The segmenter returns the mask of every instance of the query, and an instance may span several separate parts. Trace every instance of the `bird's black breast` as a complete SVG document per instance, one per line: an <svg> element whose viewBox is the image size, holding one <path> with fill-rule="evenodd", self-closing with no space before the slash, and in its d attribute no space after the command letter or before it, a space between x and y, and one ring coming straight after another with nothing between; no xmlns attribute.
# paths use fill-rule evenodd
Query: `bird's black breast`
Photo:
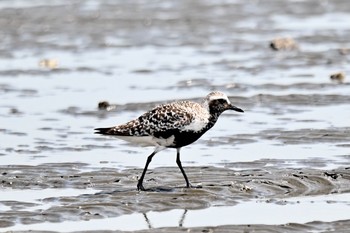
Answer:
<svg viewBox="0 0 350 233"><path fill-rule="evenodd" d="M171 148L178 148L189 145L190 144L196 141L203 135L205 131L204 132L184 131L180 131L176 129L177 130L172 130L168 131L158 132L154 134L155 137L160 138L166 139L173 136L175 137L173 145L169 146Z"/></svg>
<svg viewBox="0 0 350 233"><path fill-rule="evenodd" d="M207 131L214 125L217 119L218 118L211 118L209 122L203 129L199 131L185 130L180 131L179 129L174 129L155 132L154 132L153 136L157 137L158 138L168 139L170 137L174 136L174 144L167 147L174 148L178 148L189 145L196 141Z"/></svg>
<svg viewBox="0 0 350 233"><path fill-rule="evenodd" d="M204 132L187 131L183 131L174 134L175 138L175 144L174 148L178 148L189 145L190 144L198 140L204 133Z"/></svg>

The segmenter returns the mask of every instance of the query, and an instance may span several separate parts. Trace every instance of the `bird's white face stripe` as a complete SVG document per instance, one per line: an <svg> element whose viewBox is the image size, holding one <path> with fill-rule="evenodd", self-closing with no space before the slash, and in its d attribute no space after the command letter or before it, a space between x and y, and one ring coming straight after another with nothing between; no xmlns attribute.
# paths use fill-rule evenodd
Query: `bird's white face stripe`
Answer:
<svg viewBox="0 0 350 233"><path fill-rule="evenodd" d="M225 99L229 104L230 102L230 101L227 96L220 96L216 95L218 96L211 96L209 99L210 101L220 99Z"/></svg>
<svg viewBox="0 0 350 233"><path fill-rule="evenodd" d="M223 99L227 101L227 103L231 104L230 103L230 102L226 94L223 93L218 91L214 91L214 92L209 93L206 98L206 102L208 103L212 101L212 100Z"/></svg>

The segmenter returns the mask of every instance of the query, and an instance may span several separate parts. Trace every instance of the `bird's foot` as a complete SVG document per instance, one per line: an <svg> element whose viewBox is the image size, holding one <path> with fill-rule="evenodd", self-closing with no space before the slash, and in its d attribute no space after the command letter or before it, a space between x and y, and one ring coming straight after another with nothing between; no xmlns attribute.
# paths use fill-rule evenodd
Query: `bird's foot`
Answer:
<svg viewBox="0 0 350 233"><path fill-rule="evenodd" d="M202 188L202 185L201 184L197 185L193 185L190 183L189 182L186 186L186 188L191 188L195 189L198 188Z"/></svg>
<svg viewBox="0 0 350 233"><path fill-rule="evenodd" d="M140 191L145 191L146 190L143 186L142 182L138 182L137 186L137 190Z"/></svg>

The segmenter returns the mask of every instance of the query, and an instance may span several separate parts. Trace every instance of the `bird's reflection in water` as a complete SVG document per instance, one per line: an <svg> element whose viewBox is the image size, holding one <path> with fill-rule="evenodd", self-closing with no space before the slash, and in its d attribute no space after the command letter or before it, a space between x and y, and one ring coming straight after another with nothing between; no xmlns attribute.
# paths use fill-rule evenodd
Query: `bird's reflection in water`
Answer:
<svg viewBox="0 0 350 233"><path fill-rule="evenodd" d="M179 227L182 227L186 216L188 210L186 208L181 216L180 220L179 221Z"/></svg>
<svg viewBox="0 0 350 233"><path fill-rule="evenodd" d="M153 228L151 223L147 215L147 213L143 213L143 215L145 219L146 223L148 227L148 229L152 229Z"/></svg>
<svg viewBox="0 0 350 233"><path fill-rule="evenodd" d="M184 209L184 211L181 216L179 220L178 226L181 227L182 227L187 213L189 211L186 209ZM143 213L144 218L149 229L153 229L155 227L153 227L151 222L147 215L147 213Z"/></svg>

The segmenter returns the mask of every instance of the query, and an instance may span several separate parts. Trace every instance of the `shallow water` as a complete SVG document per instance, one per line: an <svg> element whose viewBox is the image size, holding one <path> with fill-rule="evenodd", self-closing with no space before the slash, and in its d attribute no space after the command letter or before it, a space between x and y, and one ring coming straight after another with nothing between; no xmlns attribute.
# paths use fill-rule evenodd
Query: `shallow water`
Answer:
<svg viewBox="0 0 350 233"><path fill-rule="evenodd" d="M2 29L0 51L0 206L1 213L0 226L5 230L55 230L59 231L102 230L145 230L151 227L166 231L176 231L184 228L198 231L212 227L224 231L242 230L247 225L259 230L282 232L330 229L344 230L348 226L349 190L343 182L348 181L350 134L350 86L346 76L344 83L331 82L329 75L341 71L348 73L349 69L350 7L347 1L239 1L140 1L136 3L104 1L18 1L0 2L0 25ZM141 148L110 138L93 135L93 128L123 123L138 116L155 105L177 99L190 99L199 102L210 90L220 90L228 94L233 103L245 110L244 114L226 112L212 129L197 142L182 150L182 161L191 181L203 187L189 192L182 190L183 180L176 167L174 150L163 151L153 159L144 185L151 189L150 194L137 193L135 189L137 179L152 148ZM269 48L270 40L280 36L289 36L296 40L300 48L290 51L274 51ZM238 191L247 187L243 175L262 176L267 182L254 186L253 194ZM233 215L245 209L261 209L254 217L246 214L239 218L216 219L209 216ZM277 180L300 172L314 178L299 186L293 180ZM145 201L145 205L128 207L113 204L117 198L114 194L122 191L122 200L133 203ZM285 205L283 193L272 181L288 183L287 193L292 193ZM97 110L99 101L107 101L116 106L111 111ZM44 58L56 62L55 68L45 67L39 64ZM303 215L278 215L283 212L292 213L299 209L313 212ZM265 211L276 211L272 222L259 217L267 216ZM331 211L343 209L336 214L324 214L319 208ZM178 203L166 202L180 196L184 202ZM302 224L298 227L284 228L290 223ZM197 221L205 215L214 221ZM210 174L221 179L211 182ZM40 210L48 214L45 218L38 214ZM102 198L93 194L106 191ZM276 200L271 203L263 201L271 198ZM182 227L178 226L183 215ZM128 194L136 199L128 200ZM71 201L79 203L73 207Z"/></svg>
<svg viewBox="0 0 350 233"><path fill-rule="evenodd" d="M205 226L217 226L247 224L256 224L278 225L287 224L291 222L295 224L304 224L313 221L336 221L349 219L349 202L344 203L344 199L349 200L350 196L346 194L332 196L329 198L326 197L321 200L314 197L310 197L298 199L298 203L285 204L282 199L282 204L272 204L264 202L256 202L240 203L235 206L219 207L211 207L199 210L178 210L178 209L162 212L150 212L142 214L138 214L125 215L116 218L98 219L80 223L70 222L65 222L66 231L121 230L128 231L141 230L147 228L155 229L165 227L182 227L189 228ZM45 223L43 224L34 224L30 229L37 230L44 230L59 227L59 223ZM20 225L12 229L20 230L27 229L27 226ZM257 218L252 218L252 212L255 212L254 216L260 216ZM305 210L301 216L300 209ZM315 213L317 213L317 219L315 219Z"/></svg>

